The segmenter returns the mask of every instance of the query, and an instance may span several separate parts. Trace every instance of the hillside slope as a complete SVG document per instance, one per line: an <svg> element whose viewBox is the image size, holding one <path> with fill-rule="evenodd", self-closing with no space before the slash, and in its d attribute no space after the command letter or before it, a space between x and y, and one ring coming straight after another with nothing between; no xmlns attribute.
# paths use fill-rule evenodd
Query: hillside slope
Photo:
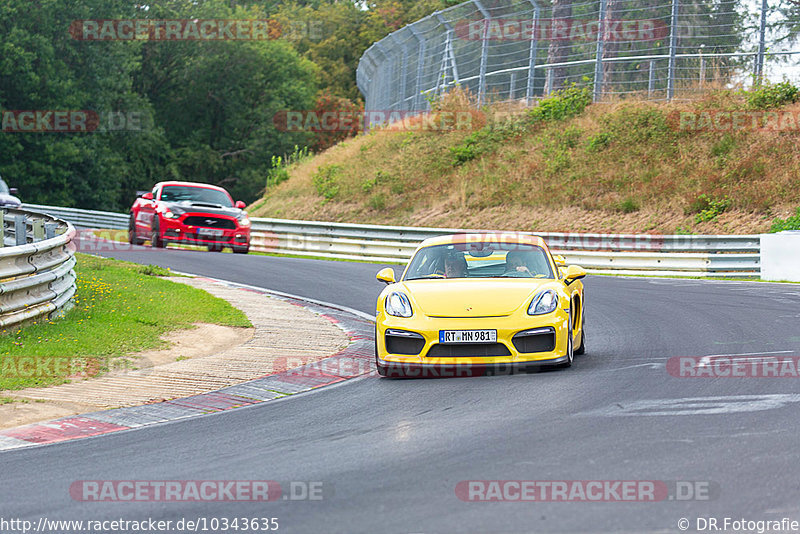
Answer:
<svg viewBox="0 0 800 534"><path fill-rule="evenodd" d="M774 218L788 216L800 203L800 127L793 121L800 116L797 91L777 100L757 95L721 91L690 103L657 103L633 101L589 105L586 92L570 89L530 110L516 110L511 119L496 108L476 117L470 130L432 131L378 129L339 144L324 152L288 167L289 180L268 187L265 197L250 207L254 216L401 225L506 229L510 230L630 233L755 233L769 230ZM719 115L721 111L746 111L740 125L753 120L766 121L766 127L732 129L730 115ZM463 95L440 105L443 110L463 109ZM776 108L777 116L757 110Z"/></svg>

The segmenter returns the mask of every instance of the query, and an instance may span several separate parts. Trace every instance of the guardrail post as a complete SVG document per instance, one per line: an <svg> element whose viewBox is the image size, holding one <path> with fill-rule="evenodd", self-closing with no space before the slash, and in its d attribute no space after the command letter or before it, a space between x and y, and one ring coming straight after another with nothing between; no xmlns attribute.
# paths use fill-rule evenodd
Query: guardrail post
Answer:
<svg viewBox="0 0 800 534"><path fill-rule="evenodd" d="M36 219L32 222L33 234L33 242L41 241L45 239L45 235L44 220L40 219Z"/></svg>
<svg viewBox="0 0 800 534"><path fill-rule="evenodd" d="M45 239L51 239L57 236L56 232L59 225L56 223L45 223L44 229L45 231Z"/></svg>
<svg viewBox="0 0 800 534"><path fill-rule="evenodd" d="M23 245L27 243L27 224L25 215L18 215L14 217L15 221L15 238L17 246Z"/></svg>

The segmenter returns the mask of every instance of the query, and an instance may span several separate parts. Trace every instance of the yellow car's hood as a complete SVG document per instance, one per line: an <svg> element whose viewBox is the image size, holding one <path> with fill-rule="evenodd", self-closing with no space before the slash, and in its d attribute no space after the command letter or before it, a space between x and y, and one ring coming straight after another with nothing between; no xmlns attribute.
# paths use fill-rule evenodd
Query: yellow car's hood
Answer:
<svg viewBox="0 0 800 534"><path fill-rule="evenodd" d="M541 285L553 280L541 279L451 279L447 280L437 279L402 282L406 290L419 311L428 316L445 317L470 317L503 316L509 315L522 306L527 305L534 294Z"/></svg>

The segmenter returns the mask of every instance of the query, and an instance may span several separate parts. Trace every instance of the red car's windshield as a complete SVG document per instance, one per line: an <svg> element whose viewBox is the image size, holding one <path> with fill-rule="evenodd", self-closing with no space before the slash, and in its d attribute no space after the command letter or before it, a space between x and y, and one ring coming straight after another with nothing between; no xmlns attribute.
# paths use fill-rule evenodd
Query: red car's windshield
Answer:
<svg viewBox="0 0 800 534"><path fill-rule="evenodd" d="M202 203L219 205L225 207L233 207L232 199L223 191L201 187L183 186L166 186L162 188L160 200L167 202L179 202Z"/></svg>

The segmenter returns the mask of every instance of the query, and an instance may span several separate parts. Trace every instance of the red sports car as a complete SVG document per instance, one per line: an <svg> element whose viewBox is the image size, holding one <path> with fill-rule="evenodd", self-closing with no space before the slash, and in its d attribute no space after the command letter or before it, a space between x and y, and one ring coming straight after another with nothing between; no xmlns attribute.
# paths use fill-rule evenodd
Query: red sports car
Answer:
<svg viewBox="0 0 800 534"><path fill-rule="evenodd" d="M232 248L233 252L245 254L249 251L251 223L241 201L235 202L225 189L208 184L171 181L157 183L152 190L139 196L132 206L129 227L129 242L138 245L149 239L153 247L162 248L171 243L206 245L210 251L220 251L226 246Z"/></svg>

